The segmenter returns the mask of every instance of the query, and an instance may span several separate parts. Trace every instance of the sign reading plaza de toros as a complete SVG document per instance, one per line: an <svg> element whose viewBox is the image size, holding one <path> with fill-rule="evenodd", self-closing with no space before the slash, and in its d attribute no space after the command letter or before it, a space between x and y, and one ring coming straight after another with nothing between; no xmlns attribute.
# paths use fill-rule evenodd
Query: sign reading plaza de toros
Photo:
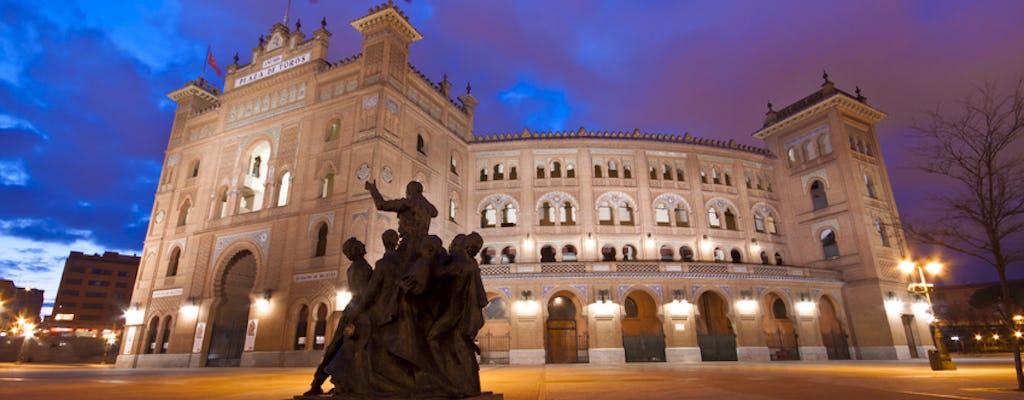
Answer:
<svg viewBox="0 0 1024 400"><path fill-rule="evenodd" d="M275 65L272 65L236 79L234 85L236 88L273 75L303 64L311 60L311 53L307 52L305 53ZM279 59L279 57L274 58Z"/></svg>

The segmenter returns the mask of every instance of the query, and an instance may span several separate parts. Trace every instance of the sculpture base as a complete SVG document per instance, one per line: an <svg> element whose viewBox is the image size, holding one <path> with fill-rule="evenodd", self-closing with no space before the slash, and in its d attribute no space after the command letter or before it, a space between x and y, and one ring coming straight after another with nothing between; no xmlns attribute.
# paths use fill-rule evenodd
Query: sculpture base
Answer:
<svg viewBox="0 0 1024 400"><path fill-rule="evenodd" d="M461 400L504 400L503 394L496 394L492 392L482 392L480 395L468 397L457 398L424 396L422 397L381 397L363 396L352 394L344 394L338 395L328 394L314 395L310 396L304 395L293 396L292 400L360 400L383 399L405 399L428 400L452 400L456 399Z"/></svg>

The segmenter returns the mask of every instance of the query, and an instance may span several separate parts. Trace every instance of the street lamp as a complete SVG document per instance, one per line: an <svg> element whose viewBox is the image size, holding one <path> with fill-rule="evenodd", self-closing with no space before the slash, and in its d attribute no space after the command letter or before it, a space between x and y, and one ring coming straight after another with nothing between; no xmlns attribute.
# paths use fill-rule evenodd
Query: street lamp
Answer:
<svg viewBox="0 0 1024 400"><path fill-rule="evenodd" d="M912 282L908 285L908 291L917 294L923 294L926 301L926 305L931 313L931 320L929 324L936 350L928 352L930 364L932 370L956 370L956 367L949 355L944 342L941 331L938 326L940 320L935 317L935 313L930 296L930 292L934 290L934 285L927 282L925 278L925 271L935 276L942 270L942 264L937 261L930 261L923 265L908 259L902 261L898 264L898 268L905 274L911 274L915 272L919 281L914 281L914 277L911 277Z"/></svg>
<svg viewBox="0 0 1024 400"><path fill-rule="evenodd" d="M17 331L20 331L23 337L22 343L15 364L21 364L24 360L24 354L26 346L30 339L34 337L36 324L27 321L23 318L19 318L17 321Z"/></svg>

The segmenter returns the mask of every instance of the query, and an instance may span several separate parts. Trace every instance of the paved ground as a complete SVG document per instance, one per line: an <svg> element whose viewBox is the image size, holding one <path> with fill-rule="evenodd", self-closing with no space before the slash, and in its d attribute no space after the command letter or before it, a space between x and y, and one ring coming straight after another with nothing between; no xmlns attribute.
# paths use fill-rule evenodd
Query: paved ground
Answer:
<svg viewBox="0 0 1024 400"><path fill-rule="evenodd" d="M610 399L800 399L826 398L830 400L853 399L1024 399L1024 393L1007 390L1015 385L1011 359L1001 358L956 359L959 370L932 372L923 360L875 362L869 361L774 363L629 364L622 366L569 365L528 366L484 366L482 376L483 389L505 394L507 400L543 399L548 400L571 399L597 400ZM166 369L126 370L100 366L14 365L0 363L0 399L138 399L151 400L174 399L286 399L306 389L312 368L192 369Z"/></svg>

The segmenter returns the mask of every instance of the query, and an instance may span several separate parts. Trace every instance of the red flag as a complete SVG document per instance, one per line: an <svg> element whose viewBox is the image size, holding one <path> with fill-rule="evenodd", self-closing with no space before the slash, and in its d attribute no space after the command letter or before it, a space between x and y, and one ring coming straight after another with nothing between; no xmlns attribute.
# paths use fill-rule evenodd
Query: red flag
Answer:
<svg viewBox="0 0 1024 400"><path fill-rule="evenodd" d="M217 63L210 48L208 48L208 51L206 63L213 68L217 75L223 78L224 74L222 70Z"/></svg>

